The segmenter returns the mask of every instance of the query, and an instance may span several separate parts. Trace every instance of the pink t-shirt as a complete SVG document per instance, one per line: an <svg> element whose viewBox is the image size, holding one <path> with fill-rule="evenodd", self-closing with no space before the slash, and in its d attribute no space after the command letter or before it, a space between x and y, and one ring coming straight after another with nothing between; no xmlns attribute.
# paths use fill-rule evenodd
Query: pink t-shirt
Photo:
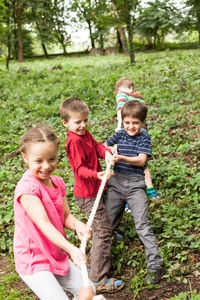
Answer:
<svg viewBox="0 0 200 300"><path fill-rule="evenodd" d="M32 175L31 171L27 170L23 175L21 179L18 183L15 190L14 203L15 224L14 241L14 254L16 270L19 274L32 274L41 271L49 271L57 275L67 275L69 267L69 259L67 254L61 249L50 241L48 239L39 229L28 215L21 204L20 199L23 194L30 194L39 197L42 202L50 221L62 234L65 238L64 223L64 215L63 198L66 194L66 189L65 184L62 178L57 176L52 176L50 177L56 189L49 188L44 185Z"/></svg>

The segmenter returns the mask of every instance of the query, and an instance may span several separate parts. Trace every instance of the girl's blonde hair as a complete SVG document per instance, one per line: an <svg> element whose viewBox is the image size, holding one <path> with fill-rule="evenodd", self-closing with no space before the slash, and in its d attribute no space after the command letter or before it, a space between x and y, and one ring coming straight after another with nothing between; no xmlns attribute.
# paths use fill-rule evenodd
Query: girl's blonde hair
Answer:
<svg viewBox="0 0 200 300"><path fill-rule="evenodd" d="M116 86L116 94L118 94L122 87L128 88L129 89L133 91L134 91L134 84L132 80L130 78L126 77L122 77L117 81Z"/></svg>
<svg viewBox="0 0 200 300"><path fill-rule="evenodd" d="M20 141L20 150L22 153L26 153L26 151L28 144L33 143L41 142L42 143L49 142L53 142L57 144L57 146L59 146L60 140L59 138L49 126L45 124L41 124L28 130L21 138Z"/></svg>

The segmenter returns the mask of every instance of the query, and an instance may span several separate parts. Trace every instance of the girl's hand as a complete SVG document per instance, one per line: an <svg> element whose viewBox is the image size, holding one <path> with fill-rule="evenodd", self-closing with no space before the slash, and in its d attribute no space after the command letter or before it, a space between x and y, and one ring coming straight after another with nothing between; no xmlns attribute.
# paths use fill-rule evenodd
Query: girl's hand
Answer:
<svg viewBox="0 0 200 300"><path fill-rule="evenodd" d="M88 242L89 241L91 237L92 232L92 228L82 222L78 220L77 221L75 224L75 229L78 236L79 240L83 240L82 239L84 236Z"/></svg>
<svg viewBox="0 0 200 300"><path fill-rule="evenodd" d="M93 290L91 286L87 287L84 287L80 288L78 296L78 300L92 300L95 295Z"/></svg>
<svg viewBox="0 0 200 300"><path fill-rule="evenodd" d="M102 180L106 172L104 171L100 172L97 173L99 179ZM108 177L107 180L108 180L115 175L114 172L110 172Z"/></svg>
<svg viewBox="0 0 200 300"><path fill-rule="evenodd" d="M80 268L81 268L82 263L83 264L86 264L87 260L87 259L86 255L82 254L79 248L76 247L72 245L71 244L72 248L71 246L71 250L72 251L68 252L71 258L71 259L76 266Z"/></svg>

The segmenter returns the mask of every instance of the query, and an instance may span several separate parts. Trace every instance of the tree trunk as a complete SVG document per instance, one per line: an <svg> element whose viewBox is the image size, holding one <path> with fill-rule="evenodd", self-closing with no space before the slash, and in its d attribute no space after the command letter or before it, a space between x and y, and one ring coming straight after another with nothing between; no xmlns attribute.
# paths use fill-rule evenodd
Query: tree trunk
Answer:
<svg viewBox="0 0 200 300"><path fill-rule="evenodd" d="M9 69L9 65L11 53L11 39L10 24L10 17L11 11L10 2L5 1L5 4L8 9L7 18L7 54L6 63L6 67L7 71Z"/></svg>
<svg viewBox="0 0 200 300"><path fill-rule="evenodd" d="M63 52L66 57L67 54L66 47L64 43L65 42L62 43L63 51Z"/></svg>
<svg viewBox="0 0 200 300"><path fill-rule="evenodd" d="M95 42L93 36L91 24L91 23L88 19L87 24L88 22L89 32L91 43L92 48L95 48Z"/></svg>
<svg viewBox="0 0 200 300"><path fill-rule="evenodd" d="M119 31L117 28L117 40L119 47L119 51L120 53L122 49L123 51L122 43L120 37Z"/></svg>
<svg viewBox="0 0 200 300"><path fill-rule="evenodd" d="M64 55L66 56L67 54L65 43L64 41L65 41L64 37L62 33L59 33L57 34L58 40L62 46Z"/></svg>
<svg viewBox="0 0 200 300"><path fill-rule="evenodd" d="M16 9L15 0L11 0L12 4L12 16L14 24L13 29L14 39L13 43L14 45L12 53L13 52L12 54L15 59L17 59L18 55L18 49L17 51L18 47L17 31L16 13Z"/></svg>
<svg viewBox="0 0 200 300"><path fill-rule="evenodd" d="M17 30L18 46L18 62L24 62L23 53L23 49L22 36L21 19L21 0L17 0L16 16L17 26Z"/></svg>
<svg viewBox="0 0 200 300"><path fill-rule="evenodd" d="M129 55L127 46L126 44L126 40L123 28L120 24L119 27L120 28L118 28L121 41L123 50L125 55ZM113 0L112 2L112 8L115 15L118 20L120 20L120 19L117 9L116 5L115 4Z"/></svg>
<svg viewBox="0 0 200 300"><path fill-rule="evenodd" d="M128 1L125 1L126 7L126 20L128 36L129 44L129 53L130 61L131 63L135 63L134 44L133 46L133 26L131 22L130 9L130 7Z"/></svg>
<svg viewBox="0 0 200 300"><path fill-rule="evenodd" d="M99 35L100 37L100 46L103 50L104 48L104 41L102 32L101 31Z"/></svg>
<svg viewBox="0 0 200 300"><path fill-rule="evenodd" d="M131 63L135 63L135 55L134 51L133 38L133 32L131 26L128 26L131 24L127 24L128 37L129 41L129 53L130 61Z"/></svg>
<svg viewBox="0 0 200 300"><path fill-rule="evenodd" d="M42 48L45 54L45 57L48 58L49 57L48 54L45 44L43 42L42 43L41 42Z"/></svg>
<svg viewBox="0 0 200 300"><path fill-rule="evenodd" d="M49 57L48 54L46 47L43 41L41 39L41 45L43 50L45 54L45 57L48 58ZM35 20L36 26L38 31L40 36L41 36L41 33L39 23L36 21Z"/></svg>
<svg viewBox="0 0 200 300"><path fill-rule="evenodd" d="M65 43L65 39L63 34L61 33L59 29L57 31L55 27L56 34L58 41L61 45L62 46L64 55L66 56L67 54Z"/></svg>
<svg viewBox="0 0 200 300"><path fill-rule="evenodd" d="M198 33L199 41L199 45L200 43L200 17L199 15L197 26Z"/></svg>
<svg viewBox="0 0 200 300"><path fill-rule="evenodd" d="M157 35L157 28L155 28L154 33L154 43L153 41L154 49L156 47Z"/></svg>

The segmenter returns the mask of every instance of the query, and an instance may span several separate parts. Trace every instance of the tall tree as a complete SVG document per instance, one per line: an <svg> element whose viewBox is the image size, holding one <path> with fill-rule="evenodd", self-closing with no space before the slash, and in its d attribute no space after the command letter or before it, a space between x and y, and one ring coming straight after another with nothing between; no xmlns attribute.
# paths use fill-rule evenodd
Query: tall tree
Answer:
<svg viewBox="0 0 200 300"><path fill-rule="evenodd" d="M52 43L53 43L54 39L53 34L52 11L52 1L44 0L27 0L25 1L26 5L26 19L28 24L33 25L34 23L37 34L37 36L41 43L42 48L46 57L48 57L47 44Z"/></svg>
<svg viewBox="0 0 200 300"><path fill-rule="evenodd" d="M8 55L7 53L6 64L6 68L9 69L9 64L11 56L11 25L10 27L11 19L11 4L9 0L7 1L5 0L5 4L7 8L7 28L6 26L7 30L7 46L8 52L7 50Z"/></svg>
<svg viewBox="0 0 200 300"><path fill-rule="evenodd" d="M66 26L68 25L67 20L69 19L69 15L68 17L67 12L65 2L64 0L53 0L52 3L52 11L51 16L52 18L53 30L55 38L61 45L63 49L64 54L67 55L66 46L70 41L70 36L66 31Z"/></svg>
<svg viewBox="0 0 200 300"><path fill-rule="evenodd" d="M198 31L199 45L200 43L200 0L186 0L186 5L188 8L187 14L186 15L185 22L183 21L184 24L186 28L196 30Z"/></svg>
<svg viewBox="0 0 200 300"><path fill-rule="evenodd" d="M122 25L121 19L120 18L119 13L116 6L115 1L111 1L112 5L112 8L115 16L117 20L118 28L119 35L121 42L123 50L125 54L125 55L129 55L128 49L127 47L125 34L124 29Z"/></svg>
<svg viewBox="0 0 200 300"><path fill-rule="evenodd" d="M104 49L104 38L105 34L109 32L110 27L112 26L113 20L111 13L110 7L108 1L104 0L94 0L93 6L93 10L92 15L94 19L93 19L95 34L96 32L97 39L100 45L100 47Z"/></svg>
<svg viewBox="0 0 200 300"><path fill-rule="evenodd" d="M82 22L86 22L89 30L89 35L91 43L91 47L94 48L95 48L95 41L97 37L95 33L94 26L93 6L93 4L92 0L72 0L71 3L70 9L75 12L76 12L77 16L81 23Z"/></svg>
<svg viewBox="0 0 200 300"><path fill-rule="evenodd" d="M133 0L135 1L129 0L125 0L124 7L125 5L124 13L127 29L128 34L129 46L129 50L130 62L133 63L135 62L135 56L133 42L133 31L135 26L136 20L136 14L139 2L139 0Z"/></svg>
<svg viewBox="0 0 200 300"><path fill-rule="evenodd" d="M136 23L136 26L139 32L145 36L147 40L149 45L153 44L155 46L157 41L161 43L163 42L164 38L169 32L175 28L175 24L177 20L177 14L178 14L177 10L171 1L167 0L157 0L153 1L149 1L147 7L141 8L139 17Z"/></svg>
<svg viewBox="0 0 200 300"><path fill-rule="evenodd" d="M6 68L8 69L9 67L9 63L11 55L11 27L10 23L11 23L10 17L11 13L10 4L9 0L0 0L0 39L1 45L4 45L8 48L7 49ZM1 47L0 50L1 52Z"/></svg>
<svg viewBox="0 0 200 300"><path fill-rule="evenodd" d="M126 26L126 30L128 35L128 52L130 59L131 63L135 62L135 58L133 42L133 34L135 26L138 9L140 2L140 0L112 0L112 7L118 22L119 26L120 37L123 45L123 50L125 47L125 37L123 33L123 27ZM125 50L125 54L127 54L127 50Z"/></svg>
<svg viewBox="0 0 200 300"><path fill-rule="evenodd" d="M22 33L22 15L21 4L21 0L17 0L16 5L16 14L17 30L18 46L18 60L19 62L23 62L24 60L23 54L23 50Z"/></svg>

